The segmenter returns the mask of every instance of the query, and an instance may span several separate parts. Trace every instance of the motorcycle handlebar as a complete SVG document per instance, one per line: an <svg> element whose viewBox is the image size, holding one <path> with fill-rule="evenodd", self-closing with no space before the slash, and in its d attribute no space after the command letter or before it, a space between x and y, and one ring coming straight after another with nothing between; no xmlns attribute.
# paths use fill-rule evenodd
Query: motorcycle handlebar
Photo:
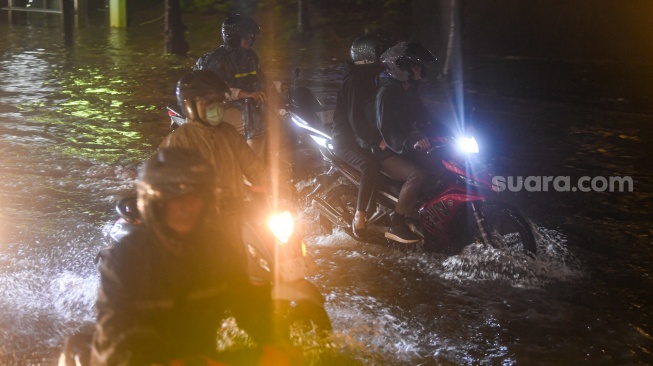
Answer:
<svg viewBox="0 0 653 366"><path fill-rule="evenodd" d="M429 148L424 149L419 147L420 146L415 147L414 150L421 153L430 154L447 146L447 139L446 139L442 137L434 137L432 138L427 138L430 144Z"/></svg>

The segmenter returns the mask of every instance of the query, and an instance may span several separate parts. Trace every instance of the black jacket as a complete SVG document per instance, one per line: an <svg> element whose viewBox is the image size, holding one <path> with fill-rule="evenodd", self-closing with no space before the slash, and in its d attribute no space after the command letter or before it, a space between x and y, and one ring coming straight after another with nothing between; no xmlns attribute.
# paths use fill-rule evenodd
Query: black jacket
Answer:
<svg viewBox="0 0 653 366"><path fill-rule="evenodd" d="M187 238L179 253L163 248L163 244L151 230L144 225L115 245L103 259L101 267L101 285L96 305L97 321L92 353L92 365L141 365L153 363L167 363L173 359L181 359L203 355L211 356L216 351L216 332L227 310L236 317L237 323L257 341L269 343L271 331L271 309L270 288L265 286L257 287L251 284L246 273L247 264L243 245L236 242L227 230L207 229L191 238Z"/></svg>
<svg viewBox="0 0 653 366"><path fill-rule="evenodd" d="M374 116L374 101L378 87L377 85L378 65L355 65L350 62L344 65L343 82L337 94L332 130L334 145L356 143L365 150L369 150L371 146L378 145L382 138L376 127Z"/></svg>
<svg viewBox="0 0 653 366"><path fill-rule="evenodd" d="M255 51L251 49L245 49L241 47L233 47L222 45L215 50L204 55L198 59L193 70L198 70L207 69L216 72L228 84L230 88L236 88L241 89L247 92L265 91L265 78L259 67L259 59Z"/></svg>
<svg viewBox="0 0 653 366"><path fill-rule="evenodd" d="M422 129L430 124L428 113L420 98L417 86L413 85L407 90L403 87L402 82L392 78L385 78L382 85L377 94L376 99L376 121L378 129L386 143L393 152L400 154L411 148L419 140L425 137L424 133L419 129Z"/></svg>

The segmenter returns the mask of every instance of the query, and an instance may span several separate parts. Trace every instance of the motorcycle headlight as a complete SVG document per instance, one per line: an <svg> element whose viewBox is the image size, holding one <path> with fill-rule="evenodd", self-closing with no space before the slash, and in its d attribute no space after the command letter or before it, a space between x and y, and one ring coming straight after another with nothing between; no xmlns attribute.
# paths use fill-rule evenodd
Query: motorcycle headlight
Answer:
<svg viewBox="0 0 653 366"><path fill-rule="evenodd" d="M471 137L461 137L456 140L457 146L457 147L461 152L468 153L479 153L479 149L478 144L476 140L473 136Z"/></svg>
<svg viewBox="0 0 653 366"><path fill-rule="evenodd" d="M268 225L271 231L276 238L283 243L288 243L289 239L294 231L294 221L289 211L285 211L283 212L274 214L270 217L268 221Z"/></svg>

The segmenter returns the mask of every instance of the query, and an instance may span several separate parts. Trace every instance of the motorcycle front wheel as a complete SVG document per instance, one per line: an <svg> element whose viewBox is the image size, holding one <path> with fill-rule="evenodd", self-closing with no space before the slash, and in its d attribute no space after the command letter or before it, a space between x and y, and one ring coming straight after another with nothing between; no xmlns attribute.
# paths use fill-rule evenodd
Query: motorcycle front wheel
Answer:
<svg viewBox="0 0 653 366"><path fill-rule="evenodd" d="M482 201L467 205L460 210L454 222L450 237L450 248L451 254L457 254L466 246L472 243L477 242L488 244L497 249L513 251L523 251L532 256L536 255L537 249L535 236L531 225L517 210L502 202L488 201ZM484 238L481 232L481 227L486 234ZM479 227L479 222L483 226Z"/></svg>
<svg viewBox="0 0 653 366"><path fill-rule="evenodd" d="M276 322L279 335L289 340L292 330L299 330L303 332L309 332L314 331L319 337L323 337L333 330L330 319L324 307L309 301L300 301L276 300L274 303L274 312L276 316Z"/></svg>
<svg viewBox="0 0 653 366"><path fill-rule="evenodd" d="M357 204L357 190L349 185L342 184L334 187L327 191L324 197L325 201L338 211L338 212L345 222L351 223L353 220ZM330 234L335 226L339 225L330 221L326 216L321 214L319 219L321 228L325 234ZM351 238L358 240L354 235L350 227L341 227Z"/></svg>

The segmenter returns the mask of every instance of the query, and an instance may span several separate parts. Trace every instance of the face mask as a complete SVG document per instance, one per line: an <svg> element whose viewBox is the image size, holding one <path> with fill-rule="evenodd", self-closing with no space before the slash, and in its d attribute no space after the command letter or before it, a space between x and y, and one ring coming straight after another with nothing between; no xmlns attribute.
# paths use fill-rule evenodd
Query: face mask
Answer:
<svg viewBox="0 0 653 366"><path fill-rule="evenodd" d="M207 123L212 126L218 126L223 120L224 114L224 110L223 106L217 103L207 106L205 113L205 118Z"/></svg>

